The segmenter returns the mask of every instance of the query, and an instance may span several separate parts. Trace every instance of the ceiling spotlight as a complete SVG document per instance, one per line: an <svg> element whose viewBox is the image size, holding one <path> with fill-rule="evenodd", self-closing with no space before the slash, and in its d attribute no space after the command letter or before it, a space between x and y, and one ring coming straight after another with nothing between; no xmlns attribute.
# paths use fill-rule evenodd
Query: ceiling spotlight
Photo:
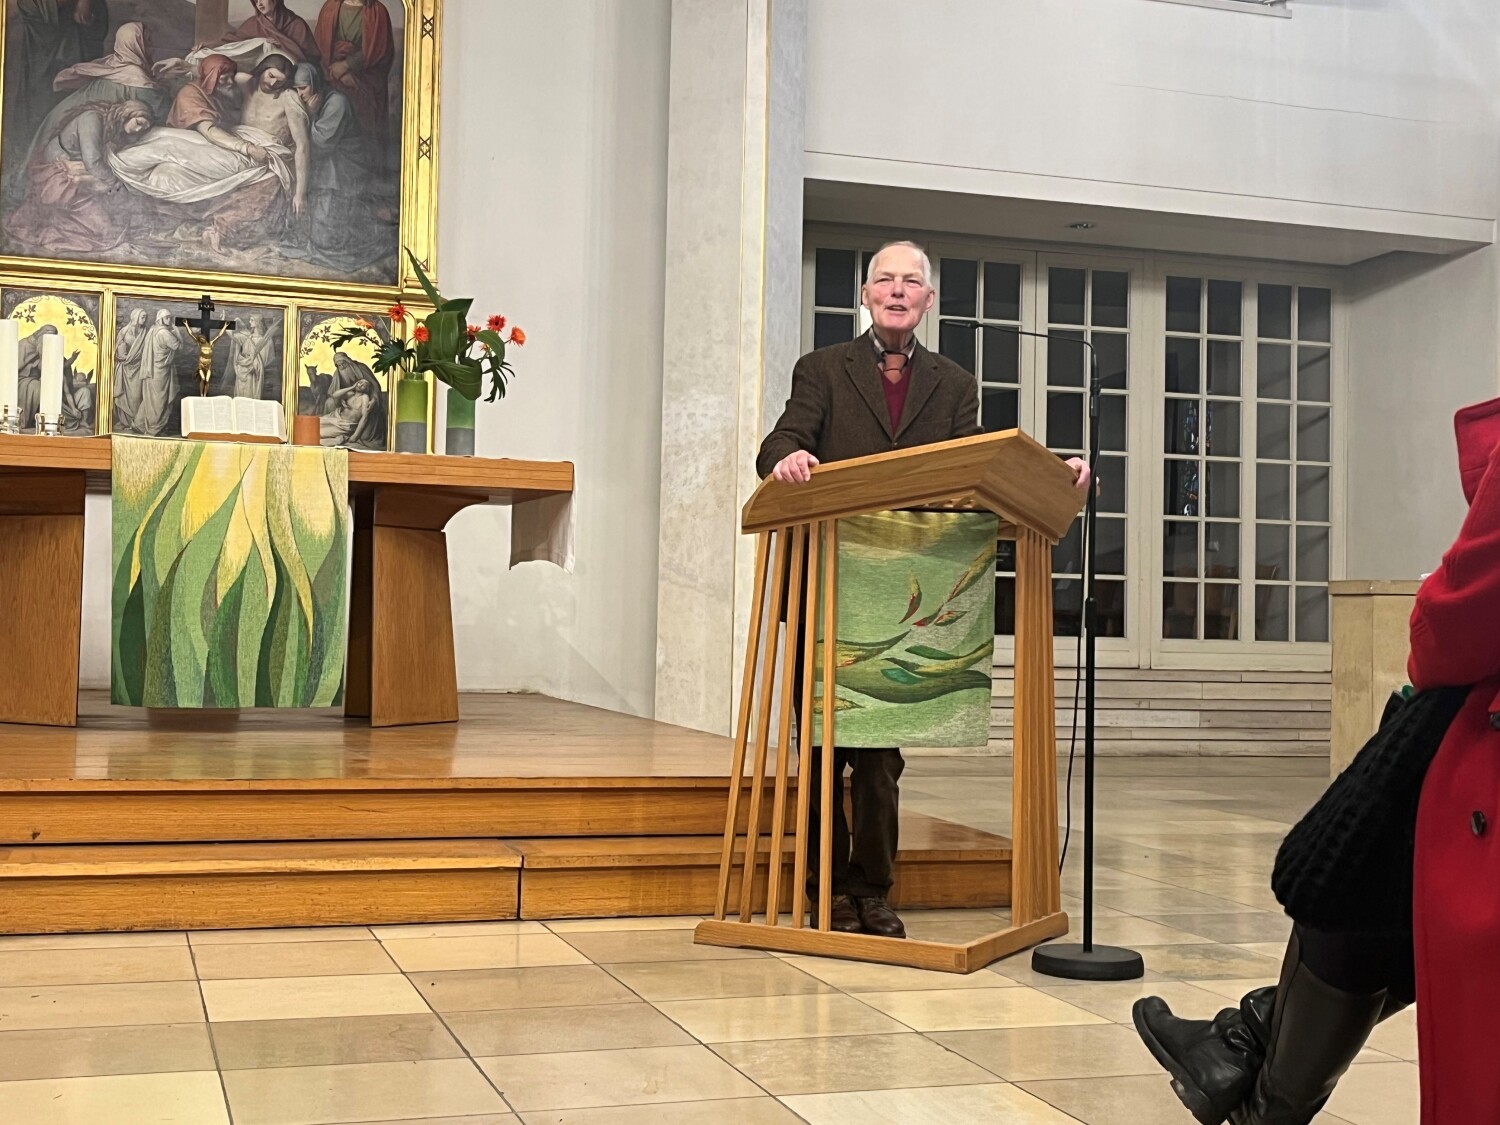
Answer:
<svg viewBox="0 0 1500 1125"><path fill-rule="evenodd" d="M1069 224L1069 229L1080 231L1084 231L1094 229L1096 225L1093 221L1077 221Z"/></svg>

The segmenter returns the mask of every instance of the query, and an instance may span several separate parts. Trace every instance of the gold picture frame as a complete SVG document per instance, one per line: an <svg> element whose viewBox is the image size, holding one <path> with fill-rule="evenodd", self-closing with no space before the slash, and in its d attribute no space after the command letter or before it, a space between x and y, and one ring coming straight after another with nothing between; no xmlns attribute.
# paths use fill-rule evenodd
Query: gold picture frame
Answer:
<svg viewBox="0 0 1500 1125"><path fill-rule="evenodd" d="M338 307L319 301L307 301L291 306L288 322L291 330L287 346L287 394L288 426L292 416L300 411L300 400L304 390L303 376L311 374L304 369L308 359L305 349L310 333L316 332L325 322L334 333L353 326L360 319L402 334L409 333L416 322L411 319L424 317L430 310L416 307L408 309L408 320L398 327L388 314L389 310L364 307L351 303ZM394 451L396 433L395 388L399 373L392 371L383 374L367 370L366 374L375 379L384 398L385 420L384 452ZM434 452L436 412L439 385L430 372L421 377L427 385L427 452ZM351 354L368 368L373 360L373 346L364 342L357 342L333 350ZM318 351L329 347L326 336ZM369 448L355 444L348 448Z"/></svg>
<svg viewBox="0 0 1500 1125"><path fill-rule="evenodd" d="M93 381L96 399L94 435L114 433L115 399L115 355L120 326L119 311L122 303L145 302L179 306L186 313L198 298L194 290L180 286L140 284L118 285L59 285L54 277L0 274L0 308L12 294L24 300L39 296L70 298L80 293L97 302L97 359ZM252 287L226 285L213 294L223 310L256 305L272 310L281 318L281 401L289 433L297 410L300 381L298 368L302 343L303 314L359 316L371 321L389 323L388 302L380 300L328 300L279 301ZM433 451L439 386L429 372L424 378L428 385L428 452ZM395 421L393 399L387 398L385 450L394 449ZM412 304L409 314L419 319L431 310ZM382 389L391 397L390 378Z"/></svg>
<svg viewBox="0 0 1500 1125"><path fill-rule="evenodd" d="M138 265L0 254L0 281L17 285L21 277L51 289L130 290L167 286L194 300L203 293L248 295L259 301L315 300L327 304L384 306L421 290L415 273L404 252L398 252L394 284L385 284L196 269L165 265ZM388 0L402 8L402 92L399 185L399 247L409 248L430 275L436 278L438 109L441 56L442 0ZM3 80L8 51L8 25L12 0L0 0L0 88L9 88ZM227 10L227 0L199 0L204 3L218 3ZM0 176L8 171L0 164Z"/></svg>

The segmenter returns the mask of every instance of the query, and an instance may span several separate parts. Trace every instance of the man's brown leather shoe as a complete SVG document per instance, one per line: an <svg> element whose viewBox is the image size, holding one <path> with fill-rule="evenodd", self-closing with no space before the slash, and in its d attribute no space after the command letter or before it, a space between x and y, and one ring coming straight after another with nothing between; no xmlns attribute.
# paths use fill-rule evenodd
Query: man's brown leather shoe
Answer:
<svg viewBox="0 0 1500 1125"><path fill-rule="evenodd" d="M835 894L831 902L831 929L836 932L857 934L863 932L860 914L853 899L848 895Z"/></svg>
<svg viewBox="0 0 1500 1125"><path fill-rule="evenodd" d="M883 897L873 896L857 899L863 933L892 938L906 938L905 926Z"/></svg>

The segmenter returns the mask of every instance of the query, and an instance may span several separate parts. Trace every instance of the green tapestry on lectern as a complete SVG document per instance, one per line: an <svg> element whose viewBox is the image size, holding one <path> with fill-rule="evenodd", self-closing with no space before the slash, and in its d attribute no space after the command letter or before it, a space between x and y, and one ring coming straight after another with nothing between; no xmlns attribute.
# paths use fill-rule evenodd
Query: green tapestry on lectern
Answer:
<svg viewBox="0 0 1500 1125"><path fill-rule="evenodd" d="M165 708L323 707L339 704L343 694L348 517L348 459L344 449L113 437L112 442L112 703Z"/></svg>
<svg viewBox="0 0 1500 1125"><path fill-rule="evenodd" d="M986 514L941 512L887 512L840 520L838 544L835 741L840 747L971 747L987 745L990 727L994 627L997 518ZM814 711L814 745L821 743L821 645Z"/></svg>

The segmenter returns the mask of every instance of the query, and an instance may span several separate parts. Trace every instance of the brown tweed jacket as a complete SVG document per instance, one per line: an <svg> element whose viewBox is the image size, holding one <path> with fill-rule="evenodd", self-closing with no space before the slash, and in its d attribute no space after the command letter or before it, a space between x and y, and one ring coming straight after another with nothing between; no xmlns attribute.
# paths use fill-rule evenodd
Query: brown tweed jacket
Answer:
<svg viewBox="0 0 1500 1125"><path fill-rule="evenodd" d="M780 419L761 445L757 461L758 474L765 478L782 458L800 449L813 453L820 464L981 434L977 383L974 376L949 359L916 344L912 362L911 384L899 425L891 426L876 356L868 332L849 342L825 347L804 355L794 367L791 395Z"/></svg>

